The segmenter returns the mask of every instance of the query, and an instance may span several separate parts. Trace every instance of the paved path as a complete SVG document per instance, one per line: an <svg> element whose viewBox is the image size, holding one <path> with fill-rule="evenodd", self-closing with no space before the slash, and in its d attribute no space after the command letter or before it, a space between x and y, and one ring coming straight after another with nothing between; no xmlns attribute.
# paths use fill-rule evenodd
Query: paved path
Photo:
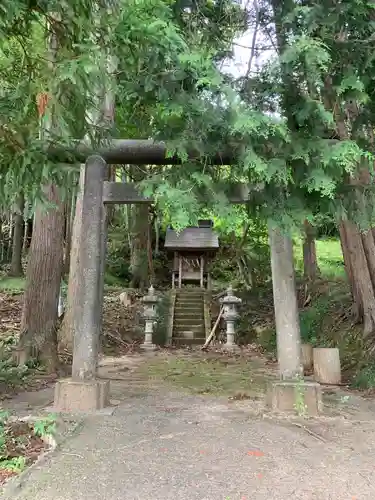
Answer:
<svg viewBox="0 0 375 500"><path fill-rule="evenodd" d="M353 434L354 425L336 421L325 427L332 434L327 439L284 420L263 419L242 408L218 400L170 394L152 394L147 396L134 397L119 406L112 416L89 417L79 433L71 438L56 451L42 468L33 472L26 485L15 498L19 500L217 500L287 500L292 499L373 500L375 496L375 445L373 425L360 429L361 440Z"/></svg>
<svg viewBox="0 0 375 500"><path fill-rule="evenodd" d="M5 500L249 500L375 500L375 430L373 405L363 402L361 412L357 404L328 410L327 417L308 420L277 417L266 412L262 400L229 402L225 399L185 395L171 392L139 379L132 372L110 364L102 369L102 375L112 378L112 395L118 405L112 416L87 416L82 426L49 457L42 467L34 469L21 489L13 496L1 496ZM49 404L54 394L50 388L37 396L37 408ZM30 406L30 393L13 400L12 406L21 413L25 411L25 400Z"/></svg>

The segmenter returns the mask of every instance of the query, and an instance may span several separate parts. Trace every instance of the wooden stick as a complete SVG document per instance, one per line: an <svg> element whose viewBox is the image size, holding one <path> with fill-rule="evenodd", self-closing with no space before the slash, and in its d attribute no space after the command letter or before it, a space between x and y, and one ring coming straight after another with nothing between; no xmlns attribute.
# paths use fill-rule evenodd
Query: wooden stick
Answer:
<svg viewBox="0 0 375 500"><path fill-rule="evenodd" d="M202 347L201 349L203 350L204 349L208 346L212 339L214 335L221 318L224 311L224 306L222 306L220 312L216 321L212 329L210 334L207 339L205 343Z"/></svg>

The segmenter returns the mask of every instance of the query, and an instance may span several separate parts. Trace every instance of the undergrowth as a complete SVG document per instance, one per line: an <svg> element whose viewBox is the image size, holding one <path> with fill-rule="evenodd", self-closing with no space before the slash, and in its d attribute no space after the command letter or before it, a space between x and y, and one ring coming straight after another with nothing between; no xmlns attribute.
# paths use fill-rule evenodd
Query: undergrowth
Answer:
<svg viewBox="0 0 375 500"><path fill-rule="evenodd" d="M56 419L54 415L49 415L44 418L39 419L32 423L11 420L8 412L4 411L0 411L0 472L5 471L9 473L19 473L23 471L28 464L35 460L36 456L36 452L40 452L44 442L45 437L54 435L56 431Z"/></svg>
<svg viewBox="0 0 375 500"><path fill-rule="evenodd" d="M29 372L30 365L16 365L13 359L13 349L16 343L16 339L13 335L0 339L0 388L5 390L10 387L14 388L22 384Z"/></svg>

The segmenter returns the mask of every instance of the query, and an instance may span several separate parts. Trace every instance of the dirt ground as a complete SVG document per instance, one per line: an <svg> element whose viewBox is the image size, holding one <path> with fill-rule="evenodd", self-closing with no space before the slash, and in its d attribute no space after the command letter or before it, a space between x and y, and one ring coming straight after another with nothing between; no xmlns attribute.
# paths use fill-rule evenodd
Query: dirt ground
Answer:
<svg viewBox="0 0 375 500"><path fill-rule="evenodd" d="M16 496L4 496L10 498L47 500L94 499L131 500L138 498L193 500L305 499L359 500L375 498L374 462L375 444L375 397L369 393L368 397L345 387L323 387L324 414L318 418L305 418L297 414L272 414L264 403L268 384L277 377L277 364L262 355L254 345L244 348L240 356L225 354L214 348L204 353L197 349L162 349L153 355L139 354L134 339L139 333L136 317L139 311L118 312L117 292L106 298L104 325L109 348L105 349L100 361L99 376L111 381L111 413L96 416L59 416L57 441L62 443L46 465L32 473ZM1 407L18 416L50 414L54 396L54 379L35 372L26 385L1 402ZM0 335L16 333L19 326L21 297L0 294ZM136 324L130 336L128 324ZM163 444L166 435L171 443ZM69 434L71 428L77 429L73 435Z"/></svg>
<svg viewBox="0 0 375 500"><path fill-rule="evenodd" d="M50 500L91 499L120 499L152 498L156 500L174 499L189 500L291 499L373 500L375 493L373 456L375 452L375 402L341 387L324 388L324 414L318 418L304 418L299 415L272 414L265 405L265 388L277 375L276 366L254 351L247 350L240 358L215 352L179 351L163 350L153 355L134 353L119 357L102 357L98 376L110 380L113 414L82 417L82 426L49 460L45 467L33 472L17 496L8 498ZM38 414L49 411L53 400L53 385L40 391L22 393L4 403L6 407L19 415Z"/></svg>

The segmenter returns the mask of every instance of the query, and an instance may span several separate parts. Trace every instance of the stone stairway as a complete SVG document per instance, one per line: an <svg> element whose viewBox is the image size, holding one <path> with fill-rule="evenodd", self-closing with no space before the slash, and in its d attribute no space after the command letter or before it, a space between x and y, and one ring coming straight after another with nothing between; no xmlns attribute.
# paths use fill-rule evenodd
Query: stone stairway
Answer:
<svg viewBox="0 0 375 500"><path fill-rule="evenodd" d="M183 345L203 345L206 339L205 330L204 305L204 290L198 289L177 289L176 296L173 323L173 335L172 339L174 344L178 346Z"/></svg>

